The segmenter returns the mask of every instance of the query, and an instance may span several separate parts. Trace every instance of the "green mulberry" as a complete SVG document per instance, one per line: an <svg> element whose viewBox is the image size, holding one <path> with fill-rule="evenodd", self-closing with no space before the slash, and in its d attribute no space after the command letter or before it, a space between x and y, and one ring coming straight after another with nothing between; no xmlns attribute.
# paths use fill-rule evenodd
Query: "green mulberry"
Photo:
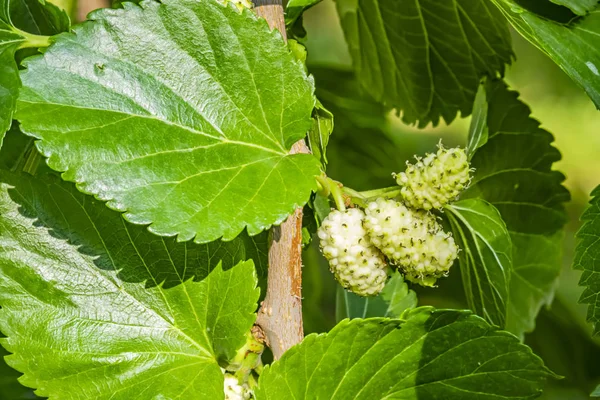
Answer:
<svg viewBox="0 0 600 400"><path fill-rule="evenodd" d="M458 148L445 149L440 143L437 153L433 154L428 154L423 158L418 158L414 165L407 162L407 167L405 171L396 175L396 182L402 187L401 194L405 202L413 208L427 210L440 209L449 202L457 198L460 193L468 187L471 179L469 162L465 150Z"/></svg>
<svg viewBox="0 0 600 400"><path fill-rule="evenodd" d="M380 293L383 289L387 280L387 264L384 257L378 249L372 245L363 226L364 212L359 209L349 209L343 212L335 210L324 220L318 232L322 253L329 262L330 269L340 284L345 288L361 296L374 296Z"/></svg>
<svg viewBox="0 0 600 400"><path fill-rule="evenodd" d="M247 384L240 384L237 378L233 375L228 373L224 373L224 386L225 400L248 400L252 398L252 392Z"/></svg>
<svg viewBox="0 0 600 400"><path fill-rule="evenodd" d="M433 286L438 278L446 276L458 254L458 248L451 234L444 232L442 227L433 214L422 210L416 210L406 207L403 203L392 200L380 199L368 204L363 224L373 244L388 258L391 264L396 265L409 281L426 286Z"/></svg>

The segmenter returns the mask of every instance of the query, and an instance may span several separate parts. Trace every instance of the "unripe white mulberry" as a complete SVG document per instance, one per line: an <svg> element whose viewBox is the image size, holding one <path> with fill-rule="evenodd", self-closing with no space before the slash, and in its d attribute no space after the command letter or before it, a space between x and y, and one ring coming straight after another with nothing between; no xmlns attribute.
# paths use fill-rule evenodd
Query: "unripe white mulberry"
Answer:
<svg viewBox="0 0 600 400"><path fill-rule="evenodd" d="M224 377L224 386L225 400L249 400L252 396L252 392L246 384L242 385L235 376L225 372Z"/></svg>
<svg viewBox="0 0 600 400"><path fill-rule="evenodd" d="M230 3L234 4L237 8L241 11L246 8L250 9L254 6L253 5L252 1L248 0L218 0L221 4L227 5Z"/></svg>
<svg viewBox="0 0 600 400"><path fill-rule="evenodd" d="M328 259L331 270L340 284L345 288L361 296L374 296L381 292L385 285L387 278L387 264L383 256L376 247L372 245L363 226L363 219L365 215L362 210L354 208L343 212L336 210L332 211L322 224L318 231L322 253Z"/></svg>
<svg viewBox="0 0 600 400"><path fill-rule="evenodd" d="M399 201L380 199L370 203L365 210L364 226L373 244L389 259L390 263L396 265L409 281L426 286L433 286L438 278L446 276L458 253L458 249L451 234L445 232L434 215L426 211L410 209Z"/></svg>
<svg viewBox="0 0 600 400"><path fill-rule="evenodd" d="M434 208L440 209L450 201L454 200L470 183L470 168L467 155L464 149L456 148L446 149L440 144L436 154L428 154L423 158L417 158L416 164L407 163L406 171L396 175L397 184L402 186L401 194L405 202L412 207L418 209L430 210Z"/></svg>

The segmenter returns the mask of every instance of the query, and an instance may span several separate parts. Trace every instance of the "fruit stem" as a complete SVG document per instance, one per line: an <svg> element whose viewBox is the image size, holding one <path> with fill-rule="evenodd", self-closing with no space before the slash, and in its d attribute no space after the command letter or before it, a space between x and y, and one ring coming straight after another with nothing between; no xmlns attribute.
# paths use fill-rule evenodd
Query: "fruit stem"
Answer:
<svg viewBox="0 0 600 400"><path fill-rule="evenodd" d="M401 193L401 188L398 186L394 186L385 188L367 191L359 192L363 198L380 198L378 197L387 198L393 198L398 197Z"/></svg>

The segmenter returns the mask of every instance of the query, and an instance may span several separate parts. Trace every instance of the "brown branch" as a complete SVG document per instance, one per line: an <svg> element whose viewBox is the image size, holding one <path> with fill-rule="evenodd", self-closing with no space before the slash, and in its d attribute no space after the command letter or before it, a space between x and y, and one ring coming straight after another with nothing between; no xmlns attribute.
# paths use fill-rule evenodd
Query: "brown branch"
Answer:
<svg viewBox="0 0 600 400"><path fill-rule="evenodd" d="M272 236L269 252L269 262L267 292L258 315L257 324L265 333L267 345L271 348L275 359L279 359L285 351L302 340L304 336L302 317L302 253L302 208L298 208L282 225L272 228ZM283 7L281 0L254 0L256 13L267 20L270 27L279 30L286 41L286 36ZM291 150L292 154L310 152L303 140L295 143Z"/></svg>

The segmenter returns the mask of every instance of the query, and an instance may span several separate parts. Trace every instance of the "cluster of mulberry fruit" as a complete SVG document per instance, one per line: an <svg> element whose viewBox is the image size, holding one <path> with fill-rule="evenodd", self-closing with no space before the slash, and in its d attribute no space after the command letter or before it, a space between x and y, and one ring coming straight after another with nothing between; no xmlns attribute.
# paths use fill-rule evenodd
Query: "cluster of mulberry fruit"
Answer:
<svg viewBox="0 0 600 400"><path fill-rule="evenodd" d="M445 149L440 145L437 154L429 154L423 159L419 159L416 165L408 165L406 171L396 176L401 187L402 201L380 198L367 204L364 210L354 208L343 211L332 211L319 228L318 234L323 255L328 259L331 271L343 287L361 296L373 296L381 292L387 280L388 263L397 268L409 281L425 286L433 286L438 279L447 275L458 254L459 249L450 233L445 232L437 217L429 210L439 209L456 198L470 183L470 169L465 151L459 148Z"/></svg>

